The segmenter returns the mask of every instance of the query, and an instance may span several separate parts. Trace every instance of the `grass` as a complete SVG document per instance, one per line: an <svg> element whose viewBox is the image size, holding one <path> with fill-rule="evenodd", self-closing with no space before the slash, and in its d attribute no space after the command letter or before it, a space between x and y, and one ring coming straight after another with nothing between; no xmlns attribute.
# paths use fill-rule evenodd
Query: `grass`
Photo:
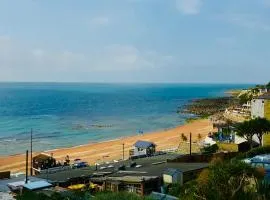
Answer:
<svg viewBox="0 0 270 200"><path fill-rule="evenodd" d="M219 150L231 152L237 152L238 150L238 146L237 144L227 143L217 143L217 144L219 148Z"/></svg>
<svg viewBox="0 0 270 200"><path fill-rule="evenodd" d="M189 153L189 149L190 145L189 142L181 142L180 144L180 148L178 149L178 153L184 154L188 154ZM194 143L192 143L192 153L196 153L200 152L200 146L198 144Z"/></svg>
<svg viewBox="0 0 270 200"><path fill-rule="evenodd" d="M270 143L270 134L266 134L268 135L264 135L263 138L263 145L267 146L268 145L269 147Z"/></svg>

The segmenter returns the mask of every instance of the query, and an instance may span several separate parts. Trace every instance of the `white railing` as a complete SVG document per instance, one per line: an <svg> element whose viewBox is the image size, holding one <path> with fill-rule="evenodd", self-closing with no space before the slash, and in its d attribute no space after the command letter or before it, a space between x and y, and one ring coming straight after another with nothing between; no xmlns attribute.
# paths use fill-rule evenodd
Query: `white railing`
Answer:
<svg viewBox="0 0 270 200"><path fill-rule="evenodd" d="M43 170L39 169L33 168L35 171L41 174L54 173L62 171L65 171L71 169L71 166L58 166L60 167L56 167L45 169L41 169Z"/></svg>

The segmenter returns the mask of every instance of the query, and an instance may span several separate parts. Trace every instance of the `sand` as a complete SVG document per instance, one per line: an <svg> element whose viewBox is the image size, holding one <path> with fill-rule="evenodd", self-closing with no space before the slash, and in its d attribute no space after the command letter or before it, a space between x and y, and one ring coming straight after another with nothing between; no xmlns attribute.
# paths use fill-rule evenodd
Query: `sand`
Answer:
<svg viewBox="0 0 270 200"><path fill-rule="evenodd" d="M92 143L85 145L77 146L70 148L66 148L47 151L45 152L49 154L53 152L53 156L59 161L64 160L65 156L69 155L71 161L77 158L87 161L90 165L94 165L95 162L102 163L100 162L111 161L115 159L121 159L122 155L123 143L124 145L124 159L128 158L129 154L129 151L137 140L142 140L151 141L157 144L157 150L164 150L169 149L176 148L180 145L180 150L185 151L183 143L181 140L181 134L183 133L188 136L191 131L192 135L192 140L194 143L198 141L198 133L204 138L210 131L213 131L213 127L210 121L206 119L202 120L198 120L172 129L139 135L122 138L111 141L106 141L98 143ZM0 171L11 171L12 173L19 172L24 172L25 168L25 154L18 154L20 155L0 156ZM38 154L41 152L34 152L33 156ZM194 151L196 144L194 144Z"/></svg>

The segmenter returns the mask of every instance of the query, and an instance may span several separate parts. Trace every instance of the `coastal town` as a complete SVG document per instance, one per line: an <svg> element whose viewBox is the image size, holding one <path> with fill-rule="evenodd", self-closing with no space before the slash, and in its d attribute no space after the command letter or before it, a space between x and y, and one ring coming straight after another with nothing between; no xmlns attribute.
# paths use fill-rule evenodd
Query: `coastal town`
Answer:
<svg viewBox="0 0 270 200"><path fill-rule="evenodd" d="M226 97L219 98L199 99L178 111L192 114L193 117L188 119L185 125L154 133L143 133L110 141L91 144L70 148L54 150L43 152L32 152L32 135L29 142L29 149L25 149L26 153L17 155L0 157L0 195L5 199L28 199L30 194L31 199L66 199L79 199L77 195L81 194L80 199L105 199L106 194L110 199L142 199L165 200L188 199L270 199L270 133L270 93L270 81L269 83L235 91L228 91Z"/></svg>

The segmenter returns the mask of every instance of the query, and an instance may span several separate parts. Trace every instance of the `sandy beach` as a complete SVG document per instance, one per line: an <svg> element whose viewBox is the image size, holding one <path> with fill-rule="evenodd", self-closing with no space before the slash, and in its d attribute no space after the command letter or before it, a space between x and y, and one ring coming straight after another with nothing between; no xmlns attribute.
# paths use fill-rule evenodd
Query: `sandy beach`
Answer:
<svg viewBox="0 0 270 200"><path fill-rule="evenodd" d="M213 128L211 122L206 119L201 120L197 120L193 122L167 130L139 135L127 137L110 141L106 141L98 143L92 143L80 146L76 146L71 148L66 148L47 151L45 152L49 154L53 152L53 156L59 161L64 160L65 156L69 155L70 159L73 161L76 157L88 162L91 166L96 162L110 161L116 159L122 159L122 149L124 143L125 151L125 158L128 158L129 151L134 143L138 140L142 140L151 141L157 144L157 150L163 150L177 147L181 141L181 134L183 133L188 136L191 131L192 135L192 141L194 142L198 141L198 134L201 134L202 138L208 134ZM24 172L25 156L24 154L18 154L20 155L2 156L0 158L0 171L5 171L9 170L13 173L18 172ZM33 156L36 155L41 152L34 152ZM184 151L183 147L182 149L180 146L180 150Z"/></svg>

